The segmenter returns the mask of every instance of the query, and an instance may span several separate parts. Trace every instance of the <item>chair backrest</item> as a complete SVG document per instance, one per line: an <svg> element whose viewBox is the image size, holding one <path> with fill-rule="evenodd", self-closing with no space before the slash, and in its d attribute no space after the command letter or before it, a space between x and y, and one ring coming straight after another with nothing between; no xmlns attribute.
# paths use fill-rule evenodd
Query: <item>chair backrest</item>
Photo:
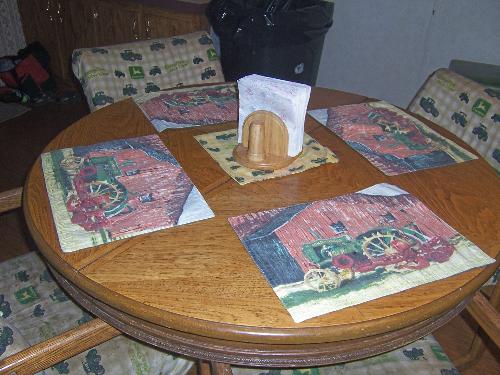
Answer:
<svg viewBox="0 0 500 375"><path fill-rule="evenodd" d="M439 69L429 77L408 106L408 110L422 116L447 129L466 142L480 154L500 173L500 90L480 84L454 72L448 69Z"/></svg>
<svg viewBox="0 0 500 375"><path fill-rule="evenodd" d="M449 65L449 69L454 72L486 86L491 87L500 88L500 65L488 64L464 60L452 59Z"/></svg>
<svg viewBox="0 0 500 375"><path fill-rule="evenodd" d="M121 334L120 332L103 321L99 319L94 319L68 331L35 345L28 347L23 340L18 340L20 337L15 327L8 324L2 320L0 330L2 335L10 333L11 337L11 341L22 341L21 346L17 345L12 354L7 357L0 360L0 373L17 374L32 374L50 367L60 362L106 341ZM18 188L0 193L0 214L21 207L22 194L23 188ZM4 317L5 313L0 309L1 316ZM6 303L3 299L2 294L2 305ZM24 349L19 351L16 349ZM3 350L0 354L4 354Z"/></svg>
<svg viewBox="0 0 500 375"><path fill-rule="evenodd" d="M154 39L116 45L74 50L72 58L72 68L75 75L80 81L89 106L92 111L122 99L135 95L143 94L175 87L204 83L210 83L225 82L219 59L209 34L203 31L162 39Z"/></svg>
<svg viewBox="0 0 500 375"><path fill-rule="evenodd" d="M33 251L0 263L0 374L34 374L43 369L47 375L70 373L74 375L103 374L116 375L137 373L142 373L148 369L149 373L177 375L182 375L192 366L192 362L182 358L174 358L171 354L137 342L119 334L120 332L100 319L95 319L71 300L60 287L57 274L51 274L38 254Z"/></svg>

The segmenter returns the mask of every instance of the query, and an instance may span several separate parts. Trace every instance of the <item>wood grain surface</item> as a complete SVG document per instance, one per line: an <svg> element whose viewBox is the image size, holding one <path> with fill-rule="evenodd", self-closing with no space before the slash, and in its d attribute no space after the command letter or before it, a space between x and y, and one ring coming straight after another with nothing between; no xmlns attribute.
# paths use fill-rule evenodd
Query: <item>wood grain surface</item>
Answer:
<svg viewBox="0 0 500 375"><path fill-rule="evenodd" d="M464 307L464 301L487 280L497 267L500 244L500 183L492 168L482 158L452 166L426 170L390 177L386 176L327 129L307 116L305 127L307 133L337 154L341 162L322 166L299 174L240 186L228 176L194 139L195 135L237 127L235 123L187 129L169 130L160 133L161 138L199 189L215 214L215 218L151 233L72 253L61 253L52 217L39 160L35 164L26 183L23 205L28 226L43 255L65 280L105 306L101 311L108 309L145 322L133 335L148 342L140 332L165 331L196 338L214 348L224 342L225 347L251 345L256 351L278 345L282 351L323 346L343 345L354 353L372 338L398 332L409 337L420 327L420 335L438 327L436 322L443 324ZM227 222L227 217L347 194L381 182L394 184L415 195L439 216L491 256L497 258L497 263L483 269L476 269L445 279L295 324ZM80 120L56 137L45 149L50 150L156 133L154 129L130 99L99 110ZM314 88L309 105L310 109L364 102L367 98L337 91ZM469 147L446 131L433 126L437 131L471 151ZM402 344L393 338L386 341L385 351ZM228 362L238 362L237 356L228 356Z"/></svg>

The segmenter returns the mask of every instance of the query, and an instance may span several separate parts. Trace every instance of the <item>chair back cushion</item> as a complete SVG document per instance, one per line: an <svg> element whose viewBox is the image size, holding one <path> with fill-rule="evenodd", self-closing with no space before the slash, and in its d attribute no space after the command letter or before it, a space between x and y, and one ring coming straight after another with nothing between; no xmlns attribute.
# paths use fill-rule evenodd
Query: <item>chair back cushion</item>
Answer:
<svg viewBox="0 0 500 375"><path fill-rule="evenodd" d="M0 360L23 349L46 340L94 318L73 302L58 285L41 259L34 251L0 263ZM68 374L77 375L100 374L112 375L135 374L158 374L185 375L192 366L193 362L138 342L125 336L121 335L82 353L61 362L51 368L44 370L42 374L49 375Z"/></svg>
<svg viewBox="0 0 500 375"><path fill-rule="evenodd" d="M480 154L500 173L500 90L485 86L462 76L448 69L439 69L430 76L409 105L408 110L424 117L445 128L466 142Z"/></svg>
<svg viewBox="0 0 500 375"><path fill-rule="evenodd" d="M117 101L134 95L148 93L170 88L201 83L223 82L224 78L220 62L211 38L207 32L202 31L179 36L161 39L154 39L102 47L78 49L73 52L72 59L72 69L81 84L89 106L92 111Z"/></svg>

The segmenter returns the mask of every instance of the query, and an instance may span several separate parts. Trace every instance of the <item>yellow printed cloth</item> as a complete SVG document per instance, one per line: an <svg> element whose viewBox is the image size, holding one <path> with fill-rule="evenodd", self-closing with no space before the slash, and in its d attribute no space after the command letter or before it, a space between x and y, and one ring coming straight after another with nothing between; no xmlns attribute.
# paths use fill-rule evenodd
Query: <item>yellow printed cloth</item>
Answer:
<svg viewBox="0 0 500 375"><path fill-rule="evenodd" d="M168 38L147 40L102 47L77 49L72 54L72 71L81 84L89 106L92 111L126 98L141 94L146 94L170 88L203 83L225 82L220 62L211 38L206 32L202 31Z"/></svg>
<svg viewBox="0 0 500 375"><path fill-rule="evenodd" d="M499 174L500 170L500 90L477 83L448 69L438 69L426 81L408 107L409 111L420 115L443 127L456 135L472 147L484 157Z"/></svg>
<svg viewBox="0 0 500 375"><path fill-rule="evenodd" d="M339 160L335 154L327 148L321 145L314 139L305 133L303 150L299 157L292 163L286 167L278 170L257 170L248 168L240 165L234 159L232 153L237 144L237 129L232 130L210 133L197 136L195 138L202 146L233 179L242 185L258 181L295 174L328 163L337 163Z"/></svg>

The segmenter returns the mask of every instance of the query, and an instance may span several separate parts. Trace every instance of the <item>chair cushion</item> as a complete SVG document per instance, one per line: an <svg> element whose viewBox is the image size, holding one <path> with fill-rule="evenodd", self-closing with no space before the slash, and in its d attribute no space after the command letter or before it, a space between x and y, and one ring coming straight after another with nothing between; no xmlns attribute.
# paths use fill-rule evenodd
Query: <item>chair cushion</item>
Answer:
<svg viewBox="0 0 500 375"><path fill-rule="evenodd" d="M396 350L383 354L362 360L337 365L314 368L289 370L253 369L233 367L233 375L434 375L458 375L458 371L453 365L439 344L433 336L429 335L411 344Z"/></svg>
<svg viewBox="0 0 500 375"><path fill-rule="evenodd" d="M0 321L0 359L7 357L20 351L30 346L29 345L24 338L17 329L6 321Z"/></svg>
<svg viewBox="0 0 500 375"><path fill-rule="evenodd" d="M83 310L68 297L53 279L50 273L37 253L32 252L25 255L0 263L0 353L2 358L68 330L93 318L90 314ZM194 363L190 361L150 347L123 336L119 336L94 348L62 362L41 373L53 375L64 373L85 375L90 374L130 374L173 374L184 375Z"/></svg>
<svg viewBox="0 0 500 375"><path fill-rule="evenodd" d="M153 39L103 47L78 49L73 52L72 59L72 68L75 75L80 81L89 106L92 111L117 101L134 95L147 93L184 85L190 85L200 83L223 82L224 78L220 62L210 37L206 32L197 32L164 39Z"/></svg>
<svg viewBox="0 0 500 375"><path fill-rule="evenodd" d="M439 69L430 76L416 95L408 107L409 110L428 119L450 131L470 145L480 154L500 173L500 90L487 87L462 76L448 69Z"/></svg>

